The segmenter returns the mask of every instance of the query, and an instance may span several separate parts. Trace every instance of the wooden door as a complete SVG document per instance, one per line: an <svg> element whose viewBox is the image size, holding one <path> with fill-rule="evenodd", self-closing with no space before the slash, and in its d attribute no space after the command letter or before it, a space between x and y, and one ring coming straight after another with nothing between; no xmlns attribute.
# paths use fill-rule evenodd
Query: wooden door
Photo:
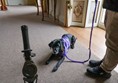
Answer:
<svg viewBox="0 0 118 83"><path fill-rule="evenodd" d="M72 4L72 9L69 9L68 12L68 26L79 26L84 27L85 23L86 13L87 9L86 11L87 7L87 0L70 0L71 6Z"/></svg>

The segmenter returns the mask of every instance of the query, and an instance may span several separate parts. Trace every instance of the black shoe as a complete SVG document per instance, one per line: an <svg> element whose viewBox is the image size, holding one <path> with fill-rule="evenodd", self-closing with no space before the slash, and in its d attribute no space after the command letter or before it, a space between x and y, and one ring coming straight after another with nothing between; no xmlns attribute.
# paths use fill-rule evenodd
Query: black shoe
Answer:
<svg viewBox="0 0 118 83"><path fill-rule="evenodd" d="M111 77L111 73L108 73L104 71L101 67L97 66L98 67L89 68L88 67L87 72L90 76L97 77L102 77L106 79L110 78Z"/></svg>
<svg viewBox="0 0 118 83"><path fill-rule="evenodd" d="M90 60L89 62L89 66L92 67L100 66L100 64L104 61L102 60L98 61L94 60Z"/></svg>

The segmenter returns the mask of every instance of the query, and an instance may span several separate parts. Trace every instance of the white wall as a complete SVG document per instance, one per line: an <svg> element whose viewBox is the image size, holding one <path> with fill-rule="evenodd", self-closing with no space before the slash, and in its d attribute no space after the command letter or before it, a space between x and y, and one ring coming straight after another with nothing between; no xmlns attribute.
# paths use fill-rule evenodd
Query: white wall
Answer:
<svg viewBox="0 0 118 83"><path fill-rule="evenodd" d="M22 5L26 4L26 1L28 0L7 0L7 4L10 5Z"/></svg>
<svg viewBox="0 0 118 83"><path fill-rule="evenodd" d="M9 5L33 5L35 2L35 0L6 0L8 6Z"/></svg>
<svg viewBox="0 0 118 83"><path fill-rule="evenodd" d="M59 19L60 22L64 23L65 17L65 12L66 0L57 0L57 4L56 13L56 18ZM50 5L49 9L50 7L49 11L50 9L49 13L53 16L54 16L54 4L53 0L49 0L51 1L50 2L49 1Z"/></svg>

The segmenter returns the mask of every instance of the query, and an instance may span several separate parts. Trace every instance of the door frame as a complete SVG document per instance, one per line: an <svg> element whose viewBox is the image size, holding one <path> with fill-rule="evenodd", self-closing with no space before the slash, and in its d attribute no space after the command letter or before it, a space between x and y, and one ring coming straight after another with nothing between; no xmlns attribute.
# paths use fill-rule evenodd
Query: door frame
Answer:
<svg viewBox="0 0 118 83"><path fill-rule="evenodd" d="M98 27L104 29L105 29L104 23L105 17L105 15L106 9L101 8L100 19L99 17Z"/></svg>

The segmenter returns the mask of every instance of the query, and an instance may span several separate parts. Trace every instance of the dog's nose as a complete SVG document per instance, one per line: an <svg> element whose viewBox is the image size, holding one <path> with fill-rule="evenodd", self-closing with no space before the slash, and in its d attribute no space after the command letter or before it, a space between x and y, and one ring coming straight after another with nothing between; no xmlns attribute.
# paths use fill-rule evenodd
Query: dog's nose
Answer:
<svg viewBox="0 0 118 83"><path fill-rule="evenodd" d="M56 51L55 49L54 54L57 54L57 50Z"/></svg>
<svg viewBox="0 0 118 83"><path fill-rule="evenodd" d="M54 49L53 52L54 54L58 54L58 53L57 49Z"/></svg>

